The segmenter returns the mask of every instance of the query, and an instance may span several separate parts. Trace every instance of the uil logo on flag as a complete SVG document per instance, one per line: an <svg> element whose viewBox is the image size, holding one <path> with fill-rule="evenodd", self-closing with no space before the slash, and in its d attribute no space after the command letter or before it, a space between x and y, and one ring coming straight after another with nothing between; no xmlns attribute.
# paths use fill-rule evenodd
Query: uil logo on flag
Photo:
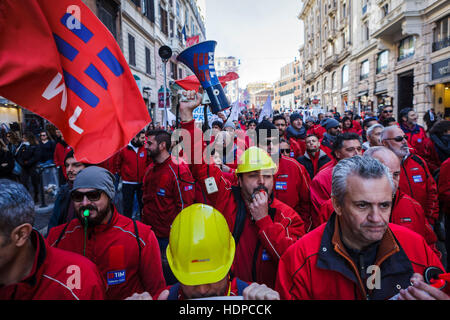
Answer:
<svg viewBox="0 0 450 320"><path fill-rule="evenodd" d="M123 147L143 128L148 124L151 120L140 91L117 42L109 31L81 0L2 0L0 4L0 28L2 32L0 39L0 50L4 56L0 59L0 95L38 114L54 124L63 133L64 139L74 150L78 160L90 163L98 163L107 159Z"/></svg>

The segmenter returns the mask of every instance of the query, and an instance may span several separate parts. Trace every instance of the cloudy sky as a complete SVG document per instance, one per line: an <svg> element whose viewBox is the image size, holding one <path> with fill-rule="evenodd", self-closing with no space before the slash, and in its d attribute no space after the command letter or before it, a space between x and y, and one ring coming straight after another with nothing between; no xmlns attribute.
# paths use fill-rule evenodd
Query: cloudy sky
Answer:
<svg viewBox="0 0 450 320"><path fill-rule="evenodd" d="M299 55L298 50L303 40L302 23L297 17L301 8L301 0L198 0L206 17L206 34L207 40L217 40L216 56L233 56L241 60L240 74L240 87L244 89L249 82L260 81L266 81L273 82L279 79L281 67L290 62Z"/></svg>

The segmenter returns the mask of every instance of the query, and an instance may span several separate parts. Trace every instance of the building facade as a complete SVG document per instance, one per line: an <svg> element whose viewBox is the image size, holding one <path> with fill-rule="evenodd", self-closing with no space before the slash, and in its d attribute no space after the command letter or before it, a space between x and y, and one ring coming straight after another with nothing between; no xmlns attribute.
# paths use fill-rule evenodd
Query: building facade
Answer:
<svg viewBox="0 0 450 320"><path fill-rule="evenodd" d="M249 83L246 88L247 93L248 91L249 97L249 104L251 107L260 108L263 106L269 95L272 97L274 96L274 88L272 83L266 82L252 82L254 83Z"/></svg>
<svg viewBox="0 0 450 320"><path fill-rule="evenodd" d="M218 76L225 76L228 72L232 72L239 73L240 60L234 57L230 56L228 57L215 57L215 68ZM239 99L240 92L239 91L239 79L237 79L227 83L227 86L223 89L230 103L233 103Z"/></svg>
<svg viewBox="0 0 450 320"><path fill-rule="evenodd" d="M396 114L403 108L412 107L418 112L420 121L428 109L432 108L449 116L450 51L449 30L450 2L441 0L364 0L360 1L342 0L312 0L305 2L298 18L304 21L305 29L305 42L300 49L301 61L304 66L302 80L304 88L302 102L311 105L313 100L321 104L324 109L342 112L347 108L377 113L381 105L392 105Z"/></svg>
<svg viewBox="0 0 450 320"><path fill-rule="evenodd" d="M300 85L300 63L296 58L295 61L288 64L284 66L280 69L280 79L274 83L274 94L273 109L282 111L289 110L293 110L299 107L300 99L301 86Z"/></svg>

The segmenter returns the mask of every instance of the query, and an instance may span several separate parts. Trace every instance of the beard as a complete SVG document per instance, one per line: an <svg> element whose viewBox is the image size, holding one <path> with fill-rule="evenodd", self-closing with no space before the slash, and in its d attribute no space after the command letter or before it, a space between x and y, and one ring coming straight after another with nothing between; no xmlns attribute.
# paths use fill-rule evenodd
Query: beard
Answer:
<svg viewBox="0 0 450 320"><path fill-rule="evenodd" d="M410 153L409 148L407 144L403 145L398 149L394 150L392 150L399 158L403 158L407 156Z"/></svg>
<svg viewBox="0 0 450 320"><path fill-rule="evenodd" d="M77 213L77 217L82 225L84 226L85 222L85 219L83 213L85 210L89 210L89 212L93 212L93 211L97 212L96 216L92 217L91 215L87 217L88 225L89 227L93 227L101 224L102 223L109 212L111 207L111 203L112 202L108 201L108 204L105 209L99 210L97 206L90 204L91 205L81 206L79 209Z"/></svg>
<svg viewBox="0 0 450 320"><path fill-rule="evenodd" d="M157 150L148 150L148 156L150 156L154 161L160 154L160 153L159 149L155 149Z"/></svg>

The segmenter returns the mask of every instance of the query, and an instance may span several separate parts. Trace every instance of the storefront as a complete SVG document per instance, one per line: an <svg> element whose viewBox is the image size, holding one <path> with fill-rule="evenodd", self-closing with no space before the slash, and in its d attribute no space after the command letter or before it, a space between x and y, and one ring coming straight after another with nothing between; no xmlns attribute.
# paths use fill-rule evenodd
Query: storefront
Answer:
<svg viewBox="0 0 450 320"><path fill-rule="evenodd" d="M450 58L431 64L431 78L432 80L430 84L432 106L436 113L442 113L446 119L450 119Z"/></svg>
<svg viewBox="0 0 450 320"><path fill-rule="evenodd" d="M374 94L376 97L375 105L376 109L375 111L379 111L380 108L386 105L392 105L392 97L388 96L387 79L383 79L376 82L375 83L375 89Z"/></svg>
<svg viewBox="0 0 450 320"><path fill-rule="evenodd" d="M22 112L20 107L14 103L2 97L0 97L0 125L2 128L7 127L9 131L9 129L13 123L18 124L22 122Z"/></svg>

